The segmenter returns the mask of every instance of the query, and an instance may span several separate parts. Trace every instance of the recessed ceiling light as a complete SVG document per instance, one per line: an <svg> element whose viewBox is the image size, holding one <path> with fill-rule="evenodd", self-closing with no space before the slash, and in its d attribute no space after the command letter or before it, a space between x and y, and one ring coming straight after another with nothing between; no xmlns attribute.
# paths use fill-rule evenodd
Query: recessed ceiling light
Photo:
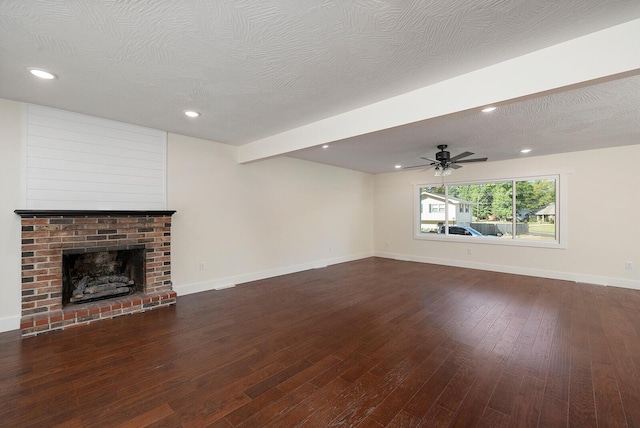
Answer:
<svg viewBox="0 0 640 428"><path fill-rule="evenodd" d="M330 145L326 144L322 146L323 149L327 149L329 146Z"/></svg>
<svg viewBox="0 0 640 428"><path fill-rule="evenodd" d="M200 116L200 113L196 111L190 110L184 110L184 115L190 118L196 118Z"/></svg>
<svg viewBox="0 0 640 428"><path fill-rule="evenodd" d="M495 106L489 106L491 107L487 107L481 110L482 112L487 113L491 112L497 109L496 108Z"/></svg>
<svg viewBox="0 0 640 428"><path fill-rule="evenodd" d="M28 69L31 74L37 77L42 79L49 80L56 79L57 77L56 75L46 70L38 68L32 67L28 68Z"/></svg>
<svg viewBox="0 0 640 428"><path fill-rule="evenodd" d="M399 169L402 168L402 165L395 165L394 167L395 169Z"/></svg>
<svg viewBox="0 0 640 428"><path fill-rule="evenodd" d="M520 152L524 154L531 152L531 149L527 149L529 148L525 149L522 149Z"/></svg>

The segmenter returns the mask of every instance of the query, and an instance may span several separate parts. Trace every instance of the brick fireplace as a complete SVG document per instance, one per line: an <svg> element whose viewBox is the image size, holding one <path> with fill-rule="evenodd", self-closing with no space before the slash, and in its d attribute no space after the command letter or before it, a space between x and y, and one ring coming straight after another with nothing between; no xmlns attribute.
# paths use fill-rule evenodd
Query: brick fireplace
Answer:
<svg viewBox="0 0 640 428"><path fill-rule="evenodd" d="M47 332L85 325L95 321L176 304L176 293L172 290L171 273L171 217L176 211L97 211L15 210L22 218L22 309L21 328L23 338ZM63 304L63 258L66 253L94 253L99 252L112 253L116 251L142 249L144 253L144 278L137 291L127 295L79 304Z"/></svg>

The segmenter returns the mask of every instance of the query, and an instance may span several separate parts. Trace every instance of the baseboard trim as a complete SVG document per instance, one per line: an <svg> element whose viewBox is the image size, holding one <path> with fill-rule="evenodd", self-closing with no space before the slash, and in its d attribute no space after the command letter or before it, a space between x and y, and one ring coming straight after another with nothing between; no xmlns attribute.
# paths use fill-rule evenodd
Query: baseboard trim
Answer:
<svg viewBox="0 0 640 428"><path fill-rule="evenodd" d="M173 289L178 295L178 296L213 290L220 290L233 287L240 284L308 270L322 268L335 264L358 260L374 256L372 252L358 254L321 260L303 264L287 266L261 271L229 277L188 284L173 284Z"/></svg>
<svg viewBox="0 0 640 428"><path fill-rule="evenodd" d="M0 318L0 332L5 332L14 330L18 330L20 327L20 316L13 316L15 317L10 317Z"/></svg>
<svg viewBox="0 0 640 428"><path fill-rule="evenodd" d="M538 277L607 286L612 286L640 290L640 281L609 277L579 274L581 273L555 271L491 264L427 257L383 252L377 252L373 255L379 257L393 259L397 260L418 262L482 270L521 275Z"/></svg>

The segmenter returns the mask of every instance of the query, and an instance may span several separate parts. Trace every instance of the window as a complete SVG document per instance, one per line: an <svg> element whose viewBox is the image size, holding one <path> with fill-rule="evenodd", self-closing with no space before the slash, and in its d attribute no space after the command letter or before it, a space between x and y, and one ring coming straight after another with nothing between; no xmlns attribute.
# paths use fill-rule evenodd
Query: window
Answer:
<svg viewBox="0 0 640 428"><path fill-rule="evenodd" d="M559 201L560 176L522 178L487 182L455 184L440 186L417 186L420 200L419 209L419 223L416 229L416 238L430 238L455 240L464 237L471 239L477 238L481 242L512 245L543 246L556 246L560 244L559 226L560 214L556 208L560 208ZM427 215L423 206L425 201L443 201L443 203L428 203L429 210Z"/></svg>
<svg viewBox="0 0 640 428"><path fill-rule="evenodd" d="M516 192L515 213L516 211L515 223L523 226L516 229L515 238L522 239L555 240L557 236L556 223L556 180L548 179L544 180L535 180L517 181L515 184Z"/></svg>
<svg viewBox="0 0 640 428"><path fill-rule="evenodd" d="M429 204L429 212L434 213L444 213L444 209L445 205L443 204Z"/></svg>

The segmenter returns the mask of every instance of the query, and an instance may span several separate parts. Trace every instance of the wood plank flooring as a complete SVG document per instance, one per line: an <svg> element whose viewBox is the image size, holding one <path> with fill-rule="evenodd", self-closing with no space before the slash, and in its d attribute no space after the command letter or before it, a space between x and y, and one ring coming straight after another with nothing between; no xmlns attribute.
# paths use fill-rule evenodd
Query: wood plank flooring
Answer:
<svg viewBox="0 0 640 428"><path fill-rule="evenodd" d="M640 291L376 258L372 258L241 285L234 288L180 297L176 306L22 340L17 332L0 333L0 427L540 427L640 427Z"/></svg>

